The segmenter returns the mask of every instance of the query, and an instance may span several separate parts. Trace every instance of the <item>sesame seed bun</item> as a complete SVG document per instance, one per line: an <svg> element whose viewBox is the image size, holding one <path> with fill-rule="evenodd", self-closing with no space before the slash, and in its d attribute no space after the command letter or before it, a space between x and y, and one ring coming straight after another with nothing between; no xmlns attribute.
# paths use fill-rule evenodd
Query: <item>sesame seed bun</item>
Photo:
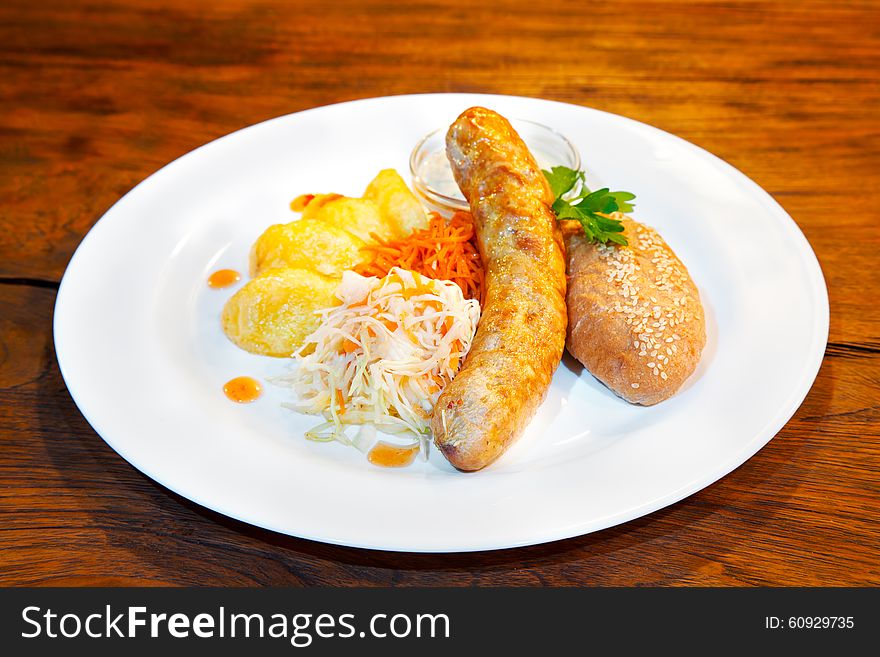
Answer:
<svg viewBox="0 0 880 657"><path fill-rule="evenodd" d="M592 374L619 396L634 404L651 405L672 397L697 367L706 339L704 313L698 291L686 268L656 231L616 212L614 217L622 221L628 246L593 244L587 241L578 227L568 224L565 228L569 282L566 300L569 318L567 348Z"/></svg>

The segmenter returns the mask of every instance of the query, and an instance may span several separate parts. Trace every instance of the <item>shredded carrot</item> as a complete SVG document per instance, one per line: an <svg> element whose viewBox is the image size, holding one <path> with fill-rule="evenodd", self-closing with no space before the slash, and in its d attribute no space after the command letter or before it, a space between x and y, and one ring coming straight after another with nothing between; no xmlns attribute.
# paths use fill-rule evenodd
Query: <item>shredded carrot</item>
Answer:
<svg viewBox="0 0 880 657"><path fill-rule="evenodd" d="M386 241L380 240L363 248L362 252L366 257L365 261L354 268L360 275L383 277L394 266L417 272L430 278L451 280L461 288L465 297L478 299L482 305L484 301L484 271L477 246L472 214L464 212L456 212L448 221L437 213L431 213L429 225L426 229L419 230L402 239Z"/></svg>

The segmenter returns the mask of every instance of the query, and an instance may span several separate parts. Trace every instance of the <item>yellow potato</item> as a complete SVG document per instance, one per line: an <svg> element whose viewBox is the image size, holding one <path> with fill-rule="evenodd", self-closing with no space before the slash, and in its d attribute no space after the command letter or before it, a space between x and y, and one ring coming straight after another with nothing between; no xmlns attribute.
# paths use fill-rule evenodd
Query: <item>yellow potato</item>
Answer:
<svg viewBox="0 0 880 657"><path fill-rule="evenodd" d="M410 235L414 230L427 228L429 222L426 211L397 172L392 169L384 169L369 184L364 194L364 198L374 201L378 206L381 213L396 229L399 237Z"/></svg>
<svg viewBox="0 0 880 657"><path fill-rule="evenodd" d="M327 276L340 276L344 270L350 269L361 261L360 249L365 245L362 239L343 229L326 223L316 218L308 218L286 224L277 224L269 227L256 241L251 252L250 270L252 277L271 268L293 267L308 269Z"/></svg>
<svg viewBox="0 0 880 657"><path fill-rule="evenodd" d="M310 217L324 222L329 225L344 229L368 243L376 242L370 235L376 234L381 240L393 239L397 234L396 226L382 215L377 204L370 200L345 197L340 197L323 203L319 207ZM309 211L314 201L305 208Z"/></svg>
<svg viewBox="0 0 880 657"><path fill-rule="evenodd" d="M307 336L320 325L320 316L315 314L316 310L338 304L334 292L340 280L299 268L271 269L250 281L230 298L223 309L221 320L223 329L228 338L239 347L251 353L279 357L288 357L301 346Z"/></svg>

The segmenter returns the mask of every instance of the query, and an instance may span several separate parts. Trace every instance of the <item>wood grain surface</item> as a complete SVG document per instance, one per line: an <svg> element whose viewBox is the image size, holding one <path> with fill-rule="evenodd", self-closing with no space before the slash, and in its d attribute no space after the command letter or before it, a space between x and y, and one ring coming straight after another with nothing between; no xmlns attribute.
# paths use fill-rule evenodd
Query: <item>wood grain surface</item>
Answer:
<svg viewBox="0 0 880 657"><path fill-rule="evenodd" d="M0 5L0 485L0 584L9 585L552 585L880 585L880 440L878 409L880 382L880 238L876 194L880 186L880 5L876 2L616 2L594 3L318 1L257 2L214 0L210 2L6 0ZM57 284L75 247L96 220L127 190L167 162L215 137L277 115L354 98L433 91L493 92L550 98L619 113L678 134L729 161L774 195L797 221L816 251L828 283L831 307L830 345L816 383L794 418L763 450L726 478L681 502L630 523L582 537L529 548L459 555L393 554L329 546L259 530L203 509L155 484L118 457L84 421L65 388L54 356L51 323Z"/></svg>

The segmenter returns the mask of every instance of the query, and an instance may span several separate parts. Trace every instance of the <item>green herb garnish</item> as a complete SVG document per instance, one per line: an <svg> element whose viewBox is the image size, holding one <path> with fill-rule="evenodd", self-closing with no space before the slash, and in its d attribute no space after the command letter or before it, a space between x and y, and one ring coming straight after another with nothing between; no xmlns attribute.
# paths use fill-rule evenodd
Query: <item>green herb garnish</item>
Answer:
<svg viewBox="0 0 880 657"><path fill-rule="evenodd" d="M564 166L555 166L550 171L542 170L549 183L555 199L552 208L559 219L575 219L581 223L586 237L589 241L605 243L612 242L622 245L627 245L628 241L622 233L624 228L621 222L603 215L615 212L630 212L634 208L630 202L635 198L634 194L622 191L612 192L607 188L591 192L585 183L585 175L583 171L577 171Z"/></svg>

